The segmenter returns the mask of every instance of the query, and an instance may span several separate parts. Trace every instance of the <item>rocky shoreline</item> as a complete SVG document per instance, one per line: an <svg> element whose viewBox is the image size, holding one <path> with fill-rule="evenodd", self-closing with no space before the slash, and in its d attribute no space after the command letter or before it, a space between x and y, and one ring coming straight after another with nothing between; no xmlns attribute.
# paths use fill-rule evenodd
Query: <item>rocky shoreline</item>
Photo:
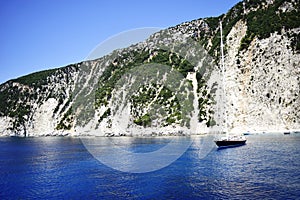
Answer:
<svg viewBox="0 0 300 200"><path fill-rule="evenodd" d="M117 132L113 133L98 134L92 133L94 134L88 134L74 133L63 131L56 131L56 132L41 134L27 134L26 136L22 135L14 134L0 134L0 137L14 137L23 138L27 137L31 138L46 137L72 137L76 138L85 137L154 137L152 138L159 137L173 137L173 136L177 137L198 136L210 135L214 135L219 134L219 132L213 131L206 133L190 133L182 131L172 132L160 132L144 133L135 134L129 133L121 133ZM284 130L256 131L249 131L237 133L232 133L234 134L255 135L276 134L300 134L300 129L295 129L293 130Z"/></svg>

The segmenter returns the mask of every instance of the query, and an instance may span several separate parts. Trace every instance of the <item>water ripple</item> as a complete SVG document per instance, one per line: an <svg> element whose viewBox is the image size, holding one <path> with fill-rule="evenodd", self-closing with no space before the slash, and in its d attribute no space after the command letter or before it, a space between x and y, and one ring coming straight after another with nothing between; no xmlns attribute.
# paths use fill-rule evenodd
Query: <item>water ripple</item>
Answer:
<svg viewBox="0 0 300 200"><path fill-rule="evenodd" d="M0 138L1 151L0 156L0 199L228 199L299 199L300 193L300 144L300 135L285 136L281 135L248 136L247 145L235 148L218 150L214 148L208 152L207 156L201 156L205 149L201 142L197 142L197 137L195 142L181 157L168 167L150 173L136 174L120 172L103 165L92 157L85 149L78 138L28 138L24 139L12 138ZM126 138L122 144L122 139L118 139L118 144L127 149L140 152L150 152L160 148L168 141L164 139L149 139Z"/></svg>

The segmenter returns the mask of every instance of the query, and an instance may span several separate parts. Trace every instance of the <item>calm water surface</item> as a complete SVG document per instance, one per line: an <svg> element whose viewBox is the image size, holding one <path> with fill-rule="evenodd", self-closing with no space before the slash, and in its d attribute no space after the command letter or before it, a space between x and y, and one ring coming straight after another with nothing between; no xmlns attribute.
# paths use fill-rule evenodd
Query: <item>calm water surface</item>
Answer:
<svg viewBox="0 0 300 200"><path fill-rule="evenodd" d="M201 148L197 142L202 137L195 137L192 145L178 160L167 167L153 172L139 174L127 173L114 170L100 163L87 151L79 138L0 138L0 199L221 199L300 199L300 135L267 134L263 135L249 135L247 145L235 148L229 148L220 150L213 148L205 158L199 154ZM168 138L126 138L122 144L125 148L134 152L148 152L160 148L168 143ZM118 143L122 143L121 137Z"/></svg>

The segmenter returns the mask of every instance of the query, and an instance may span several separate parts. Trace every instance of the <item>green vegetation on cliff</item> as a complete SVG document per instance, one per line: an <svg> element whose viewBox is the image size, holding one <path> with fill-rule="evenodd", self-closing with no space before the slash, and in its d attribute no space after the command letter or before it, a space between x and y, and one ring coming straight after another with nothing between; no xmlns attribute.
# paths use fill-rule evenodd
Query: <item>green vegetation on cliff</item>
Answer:
<svg viewBox="0 0 300 200"><path fill-rule="evenodd" d="M248 27L246 35L242 40L241 44L240 49L241 50L247 49L249 45L254 38L254 37L258 37L258 39L263 39L269 37L271 33L275 33L276 32L281 33L282 30L289 30L295 28L300 27L300 9L296 7L297 10L292 10L289 12L284 12L278 7L284 6L284 3L289 2L284 0L277 0L266 8L261 8L251 12L244 16ZM255 1L251 0L253 1L249 1L249 4L261 5L259 1ZM248 4L245 5L248 6Z"/></svg>

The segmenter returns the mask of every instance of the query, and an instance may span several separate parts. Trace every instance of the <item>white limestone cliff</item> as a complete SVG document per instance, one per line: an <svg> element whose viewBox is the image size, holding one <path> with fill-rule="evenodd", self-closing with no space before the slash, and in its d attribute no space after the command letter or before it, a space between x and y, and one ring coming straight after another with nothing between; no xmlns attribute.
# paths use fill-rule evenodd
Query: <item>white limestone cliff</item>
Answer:
<svg viewBox="0 0 300 200"><path fill-rule="evenodd" d="M226 69L226 89L228 96L226 105L228 113L228 124L233 132L258 131L279 131L299 129L300 125L299 107L300 103L299 93L300 89L299 80L300 72L299 68L300 60L300 55L293 52L291 45L291 41L286 33L281 34L275 33L268 38L260 40L255 38L248 49L239 53L239 45L246 32L247 28L246 23L238 22L230 32L227 37L226 46L227 44ZM290 31L299 33L300 29Z"/></svg>

